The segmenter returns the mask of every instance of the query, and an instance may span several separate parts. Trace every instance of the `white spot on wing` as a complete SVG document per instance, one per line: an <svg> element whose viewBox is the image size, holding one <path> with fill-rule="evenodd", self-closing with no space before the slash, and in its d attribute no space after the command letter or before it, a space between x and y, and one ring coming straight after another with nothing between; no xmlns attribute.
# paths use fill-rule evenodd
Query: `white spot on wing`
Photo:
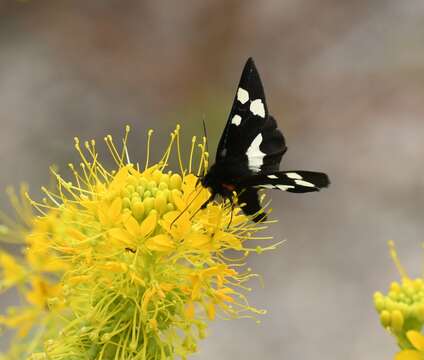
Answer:
<svg viewBox="0 0 424 360"><path fill-rule="evenodd" d="M242 120L241 116L236 114L236 115L233 116L231 123L237 125L235 126L239 126Z"/></svg>
<svg viewBox="0 0 424 360"><path fill-rule="evenodd" d="M295 179L302 180L302 176L294 172L288 172L290 173L286 173L286 176L291 179Z"/></svg>
<svg viewBox="0 0 424 360"><path fill-rule="evenodd" d="M274 185L268 184L264 184L259 187L269 189L274 189L275 187Z"/></svg>
<svg viewBox="0 0 424 360"><path fill-rule="evenodd" d="M315 187L315 185L314 184L303 180L297 180L299 179L295 180L295 182L298 186L299 185L307 187Z"/></svg>
<svg viewBox="0 0 424 360"><path fill-rule="evenodd" d="M292 185L277 185L278 188L283 191L288 191L286 190L290 189L295 187Z"/></svg>
<svg viewBox="0 0 424 360"><path fill-rule="evenodd" d="M261 145L263 139L261 133L259 133L252 142L248 149L247 150L246 154L248 157L249 167L250 169L255 171L259 171L263 163L263 159L266 154L261 151L260 148L260 143Z"/></svg>
<svg viewBox="0 0 424 360"><path fill-rule="evenodd" d="M257 99L253 101L252 101L250 105L250 111L255 115L265 118L265 108L263 103L261 99Z"/></svg>
<svg viewBox="0 0 424 360"><path fill-rule="evenodd" d="M278 176L274 175L268 175L266 176L270 179L278 179Z"/></svg>
<svg viewBox="0 0 424 360"><path fill-rule="evenodd" d="M245 104L249 99L249 92L244 89L240 87L237 92L237 100L243 104Z"/></svg>

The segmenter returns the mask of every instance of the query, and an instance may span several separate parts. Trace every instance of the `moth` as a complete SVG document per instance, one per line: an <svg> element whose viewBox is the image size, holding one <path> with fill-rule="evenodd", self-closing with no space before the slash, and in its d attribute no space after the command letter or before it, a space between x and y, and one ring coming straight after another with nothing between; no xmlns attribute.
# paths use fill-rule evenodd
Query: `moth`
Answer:
<svg viewBox="0 0 424 360"><path fill-rule="evenodd" d="M199 180L202 186L211 190L211 197L203 204L202 209L218 195L234 204L234 191L237 195L238 202L242 207L243 212L251 217L253 221L257 222L266 220L266 214L262 212L258 192L260 188L273 189L295 193L313 192L329 186L330 182L328 177L325 173L300 170L279 171L281 159L287 150L285 139L282 133L278 128L276 120L269 114L262 83L253 59L249 58L245 64L228 119L217 148L215 163L210 168L205 175Z"/></svg>

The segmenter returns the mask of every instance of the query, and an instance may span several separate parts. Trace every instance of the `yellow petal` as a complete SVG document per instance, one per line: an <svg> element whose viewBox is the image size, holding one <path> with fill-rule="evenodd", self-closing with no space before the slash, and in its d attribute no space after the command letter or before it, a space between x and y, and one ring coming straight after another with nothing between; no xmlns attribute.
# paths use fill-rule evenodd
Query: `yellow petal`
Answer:
<svg viewBox="0 0 424 360"><path fill-rule="evenodd" d="M136 244L135 240L134 242L134 237L127 231L123 229L118 228L114 228L109 231L109 235L113 238L125 244L131 245L132 246Z"/></svg>
<svg viewBox="0 0 424 360"><path fill-rule="evenodd" d="M61 288L60 285L54 284L49 283L40 277L34 276L31 280L31 285L32 289L26 293L25 297L28 302L41 308L43 308L46 306L48 298L58 296Z"/></svg>
<svg viewBox="0 0 424 360"><path fill-rule="evenodd" d="M146 315L147 313L149 303L152 297L155 295L156 291L154 288L149 288L151 289L147 289L144 294L142 300L142 304L141 306L143 315Z"/></svg>
<svg viewBox="0 0 424 360"><path fill-rule="evenodd" d="M127 166L122 168L115 174L113 181L110 183L109 187L114 188L120 187L125 183L128 176L128 171L131 169Z"/></svg>
<svg viewBox="0 0 424 360"><path fill-rule="evenodd" d="M223 212L221 208L217 206L209 206L208 208L207 215L205 218L207 224L208 224L214 228L219 227L220 224L222 220L223 214Z"/></svg>
<svg viewBox="0 0 424 360"><path fill-rule="evenodd" d="M198 178L194 175L193 174L189 174L185 176L184 175L184 179L181 188L184 193L190 193L195 189Z"/></svg>
<svg viewBox="0 0 424 360"><path fill-rule="evenodd" d="M91 276L87 275L80 275L78 276L74 276L69 278L69 283L74 284L72 285L83 283L87 283L91 280Z"/></svg>
<svg viewBox="0 0 424 360"><path fill-rule="evenodd" d="M215 304L211 302L211 303L208 304L206 309L207 311L208 318L211 320L214 320L216 315L216 309Z"/></svg>
<svg viewBox="0 0 424 360"><path fill-rule="evenodd" d="M229 233L227 233L223 231L218 231L213 239L221 243L225 243L237 250L240 250L242 247L241 241L235 236Z"/></svg>
<svg viewBox="0 0 424 360"><path fill-rule="evenodd" d="M150 325L153 330L156 331L158 330L158 324L156 319L153 319L149 320Z"/></svg>
<svg viewBox="0 0 424 360"><path fill-rule="evenodd" d="M128 270L128 266L124 263L117 262L113 261L111 261L106 263L103 265L98 266L108 271L115 272L127 272Z"/></svg>
<svg viewBox="0 0 424 360"><path fill-rule="evenodd" d="M146 286L144 285L146 285L144 280L139 277L135 272L130 272L130 276L132 281L135 282L136 282L144 287Z"/></svg>
<svg viewBox="0 0 424 360"><path fill-rule="evenodd" d="M417 350L424 351L424 336L420 333L416 331L412 330L407 332L407 337L408 339L411 343Z"/></svg>
<svg viewBox="0 0 424 360"><path fill-rule="evenodd" d="M182 213L179 211L173 211L166 213L163 217L163 221L160 222L164 230L170 233L174 239L179 240L185 238L190 231L192 226L190 219L190 214L187 212ZM171 226L172 223L172 228Z"/></svg>
<svg viewBox="0 0 424 360"><path fill-rule="evenodd" d="M193 319L195 314L195 306L193 302L191 300L187 305L185 310L185 314L189 319Z"/></svg>
<svg viewBox="0 0 424 360"><path fill-rule="evenodd" d="M193 202L192 206L190 208L197 212L206 201L210 198L211 194L208 189L204 188L203 187L200 191L200 193Z"/></svg>
<svg viewBox="0 0 424 360"><path fill-rule="evenodd" d="M69 228L67 231L68 235L73 238L80 241L84 241L86 238L87 237L78 230L74 228Z"/></svg>
<svg viewBox="0 0 424 360"><path fill-rule="evenodd" d="M414 350L403 350L395 355L395 360L423 360L423 357L418 351Z"/></svg>
<svg viewBox="0 0 424 360"><path fill-rule="evenodd" d="M198 280L196 280L193 286L191 295L191 299L194 300L198 299L200 296L201 289L202 285L200 281Z"/></svg>
<svg viewBox="0 0 424 360"><path fill-rule="evenodd" d="M177 193L177 191L172 191L171 194L173 202L176 206L178 210L183 211L186 209L186 202L182 200L181 195L180 197Z"/></svg>
<svg viewBox="0 0 424 360"><path fill-rule="evenodd" d="M99 208L98 211L98 218L101 224L101 225L105 226L108 225L108 219L106 214L103 208Z"/></svg>
<svg viewBox="0 0 424 360"><path fill-rule="evenodd" d="M161 283L160 286L161 289L166 292L170 291L175 288L175 285L168 283Z"/></svg>
<svg viewBox="0 0 424 360"><path fill-rule="evenodd" d="M219 300L227 302L234 302L234 299L230 296L227 294L233 294L235 293L233 289L227 288L223 288L216 291L215 290L215 294Z"/></svg>
<svg viewBox="0 0 424 360"><path fill-rule="evenodd" d="M225 269L223 269L219 266L212 266L202 271L201 274L202 277L205 278L220 274Z"/></svg>
<svg viewBox="0 0 424 360"><path fill-rule="evenodd" d="M151 212L149 216L148 215L141 224L139 234L141 237L145 237L151 233L152 233L155 228L157 224L157 216L155 212Z"/></svg>
<svg viewBox="0 0 424 360"><path fill-rule="evenodd" d="M114 199L111 205L108 210L108 216L109 220L111 223L115 223L117 221L122 209L122 201L121 197L118 197Z"/></svg>
<svg viewBox="0 0 424 360"><path fill-rule="evenodd" d="M162 252L174 250L175 246L174 242L172 241L170 237L164 234L161 234L150 238L146 241L146 246L149 250L154 251L158 251Z"/></svg>
<svg viewBox="0 0 424 360"><path fill-rule="evenodd" d="M171 211L163 215L162 220L160 223L163 228L166 232L171 232L174 226L173 225L171 229L171 225L178 216L181 213L177 211Z"/></svg>
<svg viewBox="0 0 424 360"><path fill-rule="evenodd" d="M2 276L0 276L0 280L2 280L5 287L9 287L14 285L19 282L24 278L25 274L25 269L10 255L4 252L0 252L0 270L4 270Z"/></svg>
<svg viewBox="0 0 424 360"><path fill-rule="evenodd" d="M140 226L135 218L131 216L129 216L126 220L124 224L124 225L126 229L130 234L131 236L136 237L139 235L140 231Z"/></svg>
<svg viewBox="0 0 424 360"><path fill-rule="evenodd" d="M205 250L209 248L211 243L211 237L204 234L194 233L192 233L186 237L185 242L186 245L192 248L197 249Z"/></svg>

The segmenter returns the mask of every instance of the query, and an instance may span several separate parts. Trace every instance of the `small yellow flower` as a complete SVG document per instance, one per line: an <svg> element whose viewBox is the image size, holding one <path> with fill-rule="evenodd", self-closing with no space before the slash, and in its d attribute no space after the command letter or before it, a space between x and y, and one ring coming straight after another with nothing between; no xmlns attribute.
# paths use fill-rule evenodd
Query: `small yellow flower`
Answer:
<svg viewBox="0 0 424 360"><path fill-rule="evenodd" d="M48 299L54 298L60 296L61 285L57 284L53 284L45 279L38 276L33 276L31 279L31 290L26 293L26 299L28 303L32 304L41 308L45 308L49 305L47 303Z"/></svg>
<svg viewBox="0 0 424 360"><path fill-rule="evenodd" d="M26 272L24 267L17 262L15 258L8 254L4 252L0 252L0 270L2 270L2 274L0 276L0 285L2 289L6 289L17 285L25 279Z"/></svg>
<svg viewBox="0 0 424 360"><path fill-rule="evenodd" d="M411 330L406 333L407 338L414 348L415 349L407 349L400 352L395 356L395 360L424 360L424 336L420 333L416 331Z"/></svg>
<svg viewBox="0 0 424 360"><path fill-rule="evenodd" d="M419 333L424 324L424 278L411 279L401 264L398 257L393 241L389 241L390 254L401 276L402 280L400 283L396 282L391 283L388 293L385 295L380 292L374 293L374 305L380 317L380 321L383 327L396 337L399 346L401 350L395 357L396 360L407 360L424 359L424 336Z"/></svg>

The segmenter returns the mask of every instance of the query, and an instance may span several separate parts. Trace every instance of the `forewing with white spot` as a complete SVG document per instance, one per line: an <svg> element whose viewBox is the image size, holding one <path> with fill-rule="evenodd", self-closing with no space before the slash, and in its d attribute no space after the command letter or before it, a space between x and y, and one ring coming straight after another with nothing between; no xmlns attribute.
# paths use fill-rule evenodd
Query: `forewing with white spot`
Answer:
<svg viewBox="0 0 424 360"><path fill-rule="evenodd" d="M238 185L242 188L245 187L249 187L271 189L277 189L283 191L298 193L311 192L318 191L323 188L328 187L330 183L327 175L325 173L300 170L296 171L283 172L281 171L270 174L256 174L249 177L241 178Z"/></svg>
<svg viewBox="0 0 424 360"><path fill-rule="evenodd" d="M245 175L253 173L258 173L262 171L274 171L278 170L281 159L286 149L285 141L282 133L278 130L276 121L268 114L264 91L260 77L253 60L249 59L244 67L229 117L218 147L216 157L216 163L231 166L237 166L241 175Z"/></svg>

